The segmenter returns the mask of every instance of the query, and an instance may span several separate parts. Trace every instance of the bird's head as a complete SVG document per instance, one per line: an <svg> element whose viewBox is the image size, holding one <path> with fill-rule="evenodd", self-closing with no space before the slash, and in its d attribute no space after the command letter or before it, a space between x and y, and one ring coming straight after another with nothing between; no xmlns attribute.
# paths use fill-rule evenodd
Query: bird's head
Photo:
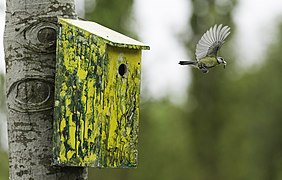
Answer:
<svg viewBox="0 0 282 180"><path fill-rule="evenodd" d="M223 64L225 69L225 66L226 68L227 63L224 59L223 57L217 57L217 61L219 64Z"/></svg>

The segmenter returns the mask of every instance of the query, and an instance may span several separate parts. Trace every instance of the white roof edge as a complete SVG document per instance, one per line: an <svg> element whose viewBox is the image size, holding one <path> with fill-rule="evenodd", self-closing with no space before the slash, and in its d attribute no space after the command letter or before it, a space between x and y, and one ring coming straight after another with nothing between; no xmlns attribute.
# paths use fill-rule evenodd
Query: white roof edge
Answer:
<svg viewBox="0 0 282 180"><path fill-rule="evenodd" d="M131 38L124 35L120 33L103 26L97 23L89 21L78 20L70 19L59 18L59 21L63 21L69 24L71 24L77 27L85 30L89 32L106 40L110 45L115 46L121 47L134 46L131 48L144 49L149 49L151 48L147 45L143 43Z"/></svg>

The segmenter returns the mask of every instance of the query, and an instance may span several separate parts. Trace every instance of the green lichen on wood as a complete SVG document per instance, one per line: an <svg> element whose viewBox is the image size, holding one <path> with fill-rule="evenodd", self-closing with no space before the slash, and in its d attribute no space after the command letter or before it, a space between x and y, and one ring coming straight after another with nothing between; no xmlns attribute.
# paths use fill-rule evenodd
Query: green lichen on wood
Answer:
<svg viewBox="0 0 282 180"><path fill-rule="evenodd" d="M137 49L114 47L110 45L102 39L95 35L61 21L61 28L58 36L57 47L56 77L55 86L54 141L54 164L60 165L79 166L106 167L136 167L137 163L137 149L138 135L139 113L139 104L141 65L141 51ZM119 69L122 65L124 74L120 74Z"/></svg>

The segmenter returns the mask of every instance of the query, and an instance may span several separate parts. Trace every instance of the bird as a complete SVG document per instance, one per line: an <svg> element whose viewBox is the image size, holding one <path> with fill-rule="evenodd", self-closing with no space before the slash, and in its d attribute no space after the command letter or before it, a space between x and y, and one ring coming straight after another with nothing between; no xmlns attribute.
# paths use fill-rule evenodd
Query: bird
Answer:
<svg viewBox="0 0 282 180"><path fill-rule="evenodd" d="M230 27L228 26L224 26L221 24L218 26L216 23L214 26L210 27L210 29L205 32L197 44L196 47L195 56L196 54L196 60L180 61L179 62L180 65L189 65L194 67L200 70L204 73L208 73L210 68L212 68L218 65L223 65L225 69L227 63L223 57L218 56L218 52L221 47L230 33Z"/></svg>

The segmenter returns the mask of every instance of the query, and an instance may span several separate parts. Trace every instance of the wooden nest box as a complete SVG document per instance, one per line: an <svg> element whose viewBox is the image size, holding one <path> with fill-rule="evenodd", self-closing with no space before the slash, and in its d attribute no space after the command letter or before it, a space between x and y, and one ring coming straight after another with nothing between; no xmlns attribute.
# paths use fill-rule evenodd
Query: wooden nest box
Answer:
<svg viewBox="0 0 282 180"><path fill-rule="evenodd" d="M136 167L137 163L137 151L139 116L140 82L141 72L141 51L149 48L149 46L93 22L67 19L59 19L60 26L58 35L57 44L56 74L55 87L54 128L53 148L54 162L55 165L74 166L109 167L117 168L132 167Z"/></svg>

